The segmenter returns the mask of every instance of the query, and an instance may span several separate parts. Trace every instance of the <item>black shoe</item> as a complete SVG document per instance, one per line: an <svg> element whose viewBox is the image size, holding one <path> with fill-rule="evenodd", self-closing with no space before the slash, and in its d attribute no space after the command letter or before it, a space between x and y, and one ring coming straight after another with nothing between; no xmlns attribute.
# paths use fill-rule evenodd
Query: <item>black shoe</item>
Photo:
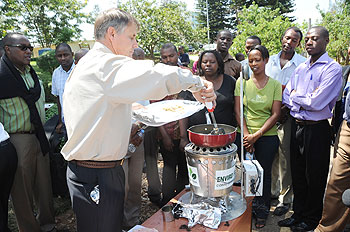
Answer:
<svg viewBox="0 0 350 232"><path fill-rule="evenodd" d="M315 228L315 226L313 226L309 225L304 222L301 222L296 224L292 226L291 225L291 230L294 232L302 232L313 231Z"/></svg>
<svg viewBox="0 0 350 232"><path fill-rule="evenodd" d="M281 204L277 206L274 211L273 214L277 216L281 216L287 213L290 207L290 204Z"/></svg>
<svg viewBox="0 0 350 232"><path fill-rule="evenodd" d="M288 218L282 220L278 222L278 225L281 227L290 227L298 223L298 221L292 217Z"/></svg>

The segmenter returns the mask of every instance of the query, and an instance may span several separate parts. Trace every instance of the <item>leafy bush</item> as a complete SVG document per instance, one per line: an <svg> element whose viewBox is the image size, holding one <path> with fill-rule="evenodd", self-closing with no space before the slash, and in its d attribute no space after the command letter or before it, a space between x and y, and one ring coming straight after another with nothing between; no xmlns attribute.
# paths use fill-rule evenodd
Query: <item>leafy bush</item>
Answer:
<svg viewBox="0 0 350 232"><path fill-rule="evenodd" d="M42 69L38 67L37 62L33 61L31 61L31 66L33 67L37 74L40 80L42 80L42 82L45 92L45 102L48 103L53 103L57 101L55 95L54 97L51 93L52 79L52 75L50 72L46 72L42 70Z"/></svg>
<svg viewBox="0 0 350 232"><path fill-rule="evenodd" d="M50 73L52 76L53 71L59 66L59 64L55 56L55 50L52 50L45 52L40 56L37 59L37 63L38 67L44 71Z"/></svg>

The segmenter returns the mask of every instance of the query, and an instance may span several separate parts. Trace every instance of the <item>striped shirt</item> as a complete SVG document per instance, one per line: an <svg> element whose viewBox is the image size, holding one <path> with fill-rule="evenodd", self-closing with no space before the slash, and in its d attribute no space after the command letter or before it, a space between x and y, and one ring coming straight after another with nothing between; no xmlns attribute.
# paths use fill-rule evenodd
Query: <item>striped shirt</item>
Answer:
<svg viewBox="0 0 350 232"><path fill-rule="evenodd" d="M61 107L62 109L63 103L63 96L65 84L71 72L75 66L74 61L70 69L66 72L62 67L61 65L57 68L54 70L52 77L52 88L51 93L56 96L58 96L60 101ZM63 109L62 112L62 120L64 123L63 116Z"/></svg>
<svg viewBox="0 0 350 232"><path fill-rule="evenodd" d="M34 130L34 125L30 121L30 112L28 106L24 100L20 97L15 97L11 98L5 99L0 99L0 121L3 125L6 131L9 133L27 132L33 130ZM41 89L41 93L40 97L36 103L36 106L43 124L45 121L45 111L44 107L45 101L45 93L41 82L39 79ZM28 89L34 87L34 81L29 71L31 69L27 66L23 74L20 70L20 74L26 85Z"/></svg>

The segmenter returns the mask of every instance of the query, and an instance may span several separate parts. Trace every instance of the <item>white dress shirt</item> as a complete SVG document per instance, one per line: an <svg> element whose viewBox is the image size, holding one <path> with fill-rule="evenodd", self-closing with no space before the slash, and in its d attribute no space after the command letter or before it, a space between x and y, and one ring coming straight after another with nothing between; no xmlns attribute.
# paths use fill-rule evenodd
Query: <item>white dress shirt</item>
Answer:
<svg viewBox="0 0 350 232"><path fill-rule="evenodd" d="M121 55L116 55L101 43L96 42L93 48L78 63L66 82L63 98L63 108L68 136L68 140L62 150L62 154L66 160L87 160L104 161L119 160L123 158L127 152L131 127L131 106L133 102L150 99L154 100L161 99L168 95L174 94L183 90L199 91L204 86L199 76L193 76L191 71L173 66L161 64L154 65L151 60L137 60Z"/></svg>
<svg viewBox="0 0 350 232"><path fill-rule="evenodd" d="M306 61L306 58L300 55L295 52L294 55L291 60L290 60L284 65L283 69L281 69L280 60L281 52L278 53L278 54L271 56L265 68L266 75L274 79L279 81L281 84L285 86L288 82L295 69L302 63Z"/></svg>
<svg viewBox="0 0 350 232"><path fill-rule="evenodd" d="M0 121L0 142L2 142L8 139L9 137L9 135L5 130L2 123Z"/></svg>

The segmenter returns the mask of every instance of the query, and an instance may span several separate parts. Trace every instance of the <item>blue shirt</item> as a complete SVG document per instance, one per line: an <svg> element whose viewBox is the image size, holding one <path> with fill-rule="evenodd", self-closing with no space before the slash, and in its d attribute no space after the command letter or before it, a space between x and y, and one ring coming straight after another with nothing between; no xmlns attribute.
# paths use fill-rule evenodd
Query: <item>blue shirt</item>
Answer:
<svg viewBox="0 0 350 232"><path fill-rule="evenodd" d="M280 59L280 57L282 52L279 52L278 54L271 56L267 64L265 69L266 73L266 75L274 79L279 81L282 85L286 85L290 79L291 76L297 67L302 63L306 61L306 58L296 53L295 52L292 58L292 59L287 62L281 70Z"/></svg>
<svg viewBox="0 0 350 232"><path fill-rule="evenodd" d="M303 63L299 65L292 75L283 93L283 103L291 110L290 113L292 117L303 120L312 120L317 121L327 119L332 117L332 110L338 97L342 84L342 69L339 64L328 56L328 53L324 53L316 62L310 65L310 58Z"/></svg>
<svg viewBox="0 0 350 232"><path fill-rule="evenodd" d="M52 88L51 93L54 95L59 97L60 102L62 110L62 122L63 120L63 95L66 81L68 78L71 72L75 66L74 61L71 67L67 72L63 69L61 65L57 68L54 71L52 77Z"/></svg>

